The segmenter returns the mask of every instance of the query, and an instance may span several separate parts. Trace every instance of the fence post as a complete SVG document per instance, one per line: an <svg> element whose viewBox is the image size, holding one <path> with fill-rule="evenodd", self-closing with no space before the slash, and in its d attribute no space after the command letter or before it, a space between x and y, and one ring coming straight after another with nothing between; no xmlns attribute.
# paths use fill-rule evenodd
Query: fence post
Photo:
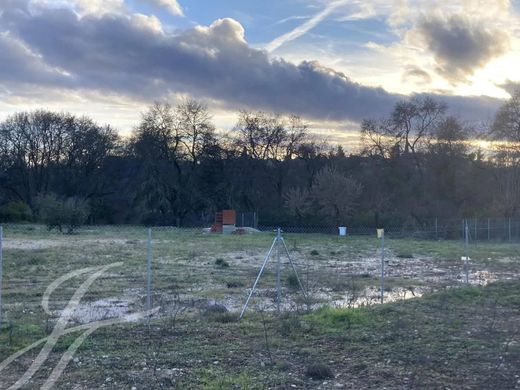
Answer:
<svg viewBox="0 0 520 390"><path fill-rule="evenodd" d="M475 245L477 244L478 236L478 218L475 218L475 223L474 227L475 235L474 241L475 239Z"/></svg>
<svg viewBox="0 0 520 390"><path fill-rule="evenodd" d="M438 240L438 219L436 216L435 221L435 239Z"/></svg>
<svg viewBox="0 0 520 390"><path fill-rule="evenodd" d="M0 326L2 323L3 318L2 315L2 290L3 270L3 226L0 225Z"/></svg>
<svg viewBox="0 0 520 390"><path fill-rule="evenodd" d="M487 223L487 227L488 241L490 241L490 218L488 218Z"/></svg>
<svg viewBox="0 0 520 390"><path fill-rule="evenodd" d="M464 263L465 273L465 281L467 285L469 282L469 267L468 254L469 234L469 230L467 221L466 220L465 227L465 232L464 251L465 259Z"/></svg>
<svg viewBox="0 0 520 390"><path fill-rule="evenodd" d="M511 230L511 218L509 218L508 221L508 237L510 243L512 241Z"/></svg>
<svg viewBox="0 0 520 390"><path fill-rule="evenodd" d="M384 230L382 230L381 235L381 303L384 303L384 260L385 254L384 235Z"/></svg>
<svg viewBox="0 0 520 390"><path fill-rule="evenodd" d="M146 307L146 311L151 310L151 274L152 252L152 229L148 227L147 249L147 288Z"/></svg>
<svg viewBox="0 0 520 390"><path fill-rule="evenodd" d="M462 219L462 238L464 241L465 237L465 219Z"/></svg>
<svg viewBox="0 0 520 390"><path fill-rule="evenodd" d="M278 241L277 244L276 251L277 261L276 278L277 300L276 298L277 306L277 311L280 312L281 294L281 263L280 246ZM277 233L278 240L280 240L281 236L281 228L278 228Z"/></svg>

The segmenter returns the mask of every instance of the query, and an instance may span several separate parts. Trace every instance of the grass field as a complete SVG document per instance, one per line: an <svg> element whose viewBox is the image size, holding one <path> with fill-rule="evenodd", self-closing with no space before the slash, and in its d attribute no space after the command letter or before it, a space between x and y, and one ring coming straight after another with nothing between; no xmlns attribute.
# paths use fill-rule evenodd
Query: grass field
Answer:
<svg viewBox="0 0 520 390"><path fill-rule="evenodd" d="M401 239L386 239L385 292L387 304L379 305L380 247L376 237L336 237L320 235L285 235L285 239L309 298L305 300L285 258L282 276L282 315L275 312L275 256L261 279L258 290L242 322L236 320L274 235L263 233L235 236L207 235L195 230L153 229L153 303L160 311L148 320L102 327L87 337L56 384L56 388L72 389L112 388L160 389L167 388L464 388L520 388L520 281L520 244L486 243L470 244L470 286L464 284L463 242ZM4 320L0 332L0 362L15 352L50 334L62 310L86 276L67 279L50 297L50 315L41 306L43 293L54 280L78 269L122 262L94 282L72 315L69 327L143 311L146 299L146 230L141 228L87 228L72 236L49 232L41 226L17 226L4 229ZM79 333L62 336L45 363L25 388L38 388ZM0 389L8 388L23 374L41 347L28 353L0 372Z"/></svg>

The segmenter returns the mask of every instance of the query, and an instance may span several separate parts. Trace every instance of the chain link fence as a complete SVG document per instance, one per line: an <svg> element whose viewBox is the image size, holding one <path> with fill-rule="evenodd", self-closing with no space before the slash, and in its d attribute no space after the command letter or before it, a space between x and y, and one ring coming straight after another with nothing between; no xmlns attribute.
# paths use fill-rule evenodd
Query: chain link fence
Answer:
<svg viewBox="0 0 520 390"><path fill-rule="evenodd" d="M384 228L387 236L394 238L410 238L444 240L464 239L464 227L467 223L472 241L520 242L520 218L433 218L425 220L399 223L386 223L376 226L346 225L348 235L352 236L367 235L374 235L377 228ZM339 227L328 225L297 225L280 225L285 232L292 233L338 235ZM262 231L271 231L280 226L259 224L258 229Z"/></svg>

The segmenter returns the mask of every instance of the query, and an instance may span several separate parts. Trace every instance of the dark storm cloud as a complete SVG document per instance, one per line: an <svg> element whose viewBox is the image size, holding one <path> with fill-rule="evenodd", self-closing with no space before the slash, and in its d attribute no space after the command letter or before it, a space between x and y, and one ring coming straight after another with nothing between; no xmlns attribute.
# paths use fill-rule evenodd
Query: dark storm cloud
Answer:
<svg viewBox="0 0 520 390"><path fill-rule="evenodd" d="M500 31L488 28L479 21L475 21L463 16L452 15L446 18L437 16L423 18L415 31L423 41L427 49L432 52L436 60L438 72L444 77L454 83L467 81L467 77L472 75L476 70L484 66L491 60L505 52L509 43L508 36Z"/></svg>
<svg viewBox="0 0 520 390"><path fill-rule="evenodd" d="M69 9L34 9L30 11L19 1L5 8L0 18L0 31L26 48L13 55L13 49L0 50L0 63L8 64L9 72L0 71L0 82L15 92L19 82L77 90L86 89L116 93L150 101L167 97L171 92L183 92L199 97L215 99L232 108L259 108L283 112L291 112L318 119L357 121L366 117L380 117L388 114L394 104L405 96L391 94L383 89L364 86L350 80L343 74L321 66L315 62L303 62L297 65L278 59L271 60L266 52L251 48L245 40L242 25L231 19L218 20L208 27L196 27L178 34L165 33L156 19L139 15L126 16L109 14L79 17ZM472 101L488 106L495 103L480 99L452 99L455 106L472 106Z"/></svg>

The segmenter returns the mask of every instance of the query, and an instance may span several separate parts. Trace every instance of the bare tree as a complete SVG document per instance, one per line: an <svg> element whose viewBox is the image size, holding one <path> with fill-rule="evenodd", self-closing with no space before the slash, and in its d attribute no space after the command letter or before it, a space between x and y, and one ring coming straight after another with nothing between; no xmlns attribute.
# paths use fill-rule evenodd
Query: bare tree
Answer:
<svg viewBox="0 0 520 390"><path fill-rule="evenodd" d="M517 143L520 143L520 89L518 89L512 96L499 110L492 125L491 134L494 139Z"/></svg>
<svg viewBox="0 0 520 390"><path fill-rule="evenodd" d="M395 106L390 118L381 121L367 120L363 121L362 126L362 140L365 145L365 151L371 154L375 153L384 156L391 154L415 155L419 150L423 150L427 144L428 137L431 136L439 124L444 118L446 107L443 103L438 102L429 97L414 97L409 100L398 102ZM419 164L417 158L415 163Z"/></svg>
<svg viewBox="0 0 520 390"><path fill-rule="evenodd" d="M328 166L319 171L312 186L312 196L318 206L320 212L323 216L331 218L335 222L337 226L344 226L347 218L351 215L354 210L355 203L362 190L362 186L354 178L344 175L333 167Z"/></svg>
<svg viewBox="0 0 520 390"><path fill-rule="evenodd" d="M56 113L40 110L29 113L24 112L13 115L0 124L0 154L3 158L3 168L12 171L11 180L3 184L21 200L32 206L36 195L48 193L53 178L59 177L67 181L66 185L74 195L81 195L86 196L95 192L95 173L101 166L103 162L114 149L118 141L116 133L109 127L102 127L96 124L92 120L84 118L77 118L69 114ZM64 177L62 167L67 167ZM78 180L72 180L81 177L81 186Z"/></svg>
<svg viewBox="0 0 520 390"><path fill-rule="evenodd" d="M181 143L181 137L180 130L178 126L178 117L174 107L167 103L161 103L155 102L142 116L141 121L133 133L130 143L133 153L139 157L144 158L151 158L167 160L176 160L179 156L179 151Z"/></svg>
<svg viewBox="0 0 520 390"><path fill-rule="evenodd" d="M494 161L497 167L495 177L498 189L497 197L495 207L506 216L514 216L518 213L520 205L520 90L517 90L507 102L499 109L492 126L490 133L492 139L497 141L494 145Z"/></svg>
<svg viewBox="0 0 520 390"><path fill-rule="evenodd" d="M308 132L309 126L299 117L295 115L291 115L287 120L286 133L286 139L284 143L285 155L285 159L291 159L297 156L300 146L304 144L309 139Z"/></svg>
<svg viewBox="0 0 520 390"><path fill-rule="evenodd" d="M434 130L432 136L429 140L429 149L433 152L446 155L454 155L456 154L461 155L466 153L468 149L466 142L468 138L469 131L456 117L450 116L440 121Z"/></svg>
<svg viewBox="0 0 520 390"><path fill-rule="evenodd" d="M388 157L392 146L393 139L387 136L388 128L390 128L388 121L378 121L371 119L366 119L362 121L361 128L361 142L363 146L363 155L373 156Z"/></svg>
<svg viewBox="0 0 520 390"><path fill-rule="evenodd" d="M179 138L185 149L185 152L188 158L193 164L197 164L201 156L205 155L208 149L216 143L215 132L214 126L211 122L211 116L205 104L196 100L190 99L178 105L175 109L177 116L179 130Z"/></svg>
<svg viewBox="0 0 520 390"><path fill-rule="evenodd" d="M257 112L241 111L237 125L235 127L236 134L235 141L235 147L239 148L245 154L255 159L266 160L270 159L277 160L294 158L297 154L300 145L306 140L308 127L300 117L293 115L287 118L277 114L261 112Z"/></svg>

